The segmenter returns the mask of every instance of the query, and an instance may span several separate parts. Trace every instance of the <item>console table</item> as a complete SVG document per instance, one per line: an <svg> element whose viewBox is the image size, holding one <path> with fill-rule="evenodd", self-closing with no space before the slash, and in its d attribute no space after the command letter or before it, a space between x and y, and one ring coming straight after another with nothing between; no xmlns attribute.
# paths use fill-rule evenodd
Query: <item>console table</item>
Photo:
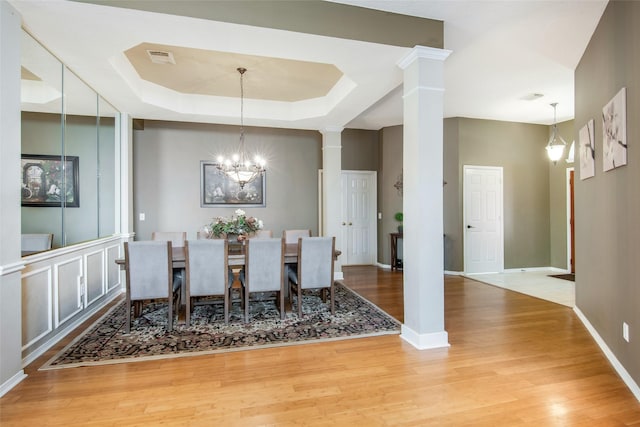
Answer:
<svg viewBox="0 0 640 427"><path fill-rule="evenodd" d="M398 239L403 239L403 233L390 233L390 241L391 263L391 270L402 270L403 266L402 259L398 259L398 250L397 252L398 244Z"/></svg>

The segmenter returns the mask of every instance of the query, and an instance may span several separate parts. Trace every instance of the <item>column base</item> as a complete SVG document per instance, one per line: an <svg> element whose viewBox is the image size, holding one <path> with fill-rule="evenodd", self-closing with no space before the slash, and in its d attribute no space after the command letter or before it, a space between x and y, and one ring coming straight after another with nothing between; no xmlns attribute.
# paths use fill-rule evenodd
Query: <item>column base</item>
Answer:
<svg viewBox="0 0 640 427"><path fill-rule="evenodd" d="M448 334L446 331L424 334L420 334L403 324L401 327L401 338L416 348L420 350L450 347L448 340Z"/></svg>

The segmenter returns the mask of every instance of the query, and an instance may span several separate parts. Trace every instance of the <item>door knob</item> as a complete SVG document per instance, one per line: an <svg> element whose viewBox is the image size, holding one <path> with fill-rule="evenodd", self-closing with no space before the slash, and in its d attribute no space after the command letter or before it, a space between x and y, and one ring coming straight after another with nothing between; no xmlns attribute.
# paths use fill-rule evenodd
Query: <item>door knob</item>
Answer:
<svg viewBox="0 0 640 427"><path fill-rule="evenodd" d="M343 227L345 225L347 224L344 222L342 222Z"/></svg>
<svg viewBox="0 0 640 427"><path fill-rule="evenodd" d="M470 225L467 225L468 230L469 229L472 228L476 228Z"/></svg>
<svg viewBox="0 0 640 427"><path fill-rule="evenodd" d="M352 225L352 221L351 223L350 221L348 225L351 226Z"/></svg>

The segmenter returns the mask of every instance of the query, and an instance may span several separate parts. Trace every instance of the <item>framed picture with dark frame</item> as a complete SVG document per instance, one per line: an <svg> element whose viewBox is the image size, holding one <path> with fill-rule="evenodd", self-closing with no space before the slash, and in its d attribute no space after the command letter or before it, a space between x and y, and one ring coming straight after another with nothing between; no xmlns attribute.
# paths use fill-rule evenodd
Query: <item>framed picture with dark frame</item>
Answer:
<svg viewBox="0 0 640 427"><path fill-rule="evenodd" d="M65 156L63 161L63 156L22 154L21 161L21 174L22 178L21 189L21 206L44 207L79 207L79 158L75 156Z"/></svg>
<svg viewBox="0 0 640 427"><path fill-rule="evenodd" d="M218 163L209 161L201 161L200 200L201 207L266 207L266 202L265 198L266 192L266 177L264 173L252 182L248 183L241 189L238 183L222 173L217 167Z"/></svg>

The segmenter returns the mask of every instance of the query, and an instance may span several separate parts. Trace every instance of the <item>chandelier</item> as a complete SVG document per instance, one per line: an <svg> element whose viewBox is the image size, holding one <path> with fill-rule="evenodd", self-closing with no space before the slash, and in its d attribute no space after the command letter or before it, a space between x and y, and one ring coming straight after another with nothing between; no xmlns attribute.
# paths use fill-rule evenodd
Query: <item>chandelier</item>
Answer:
<svg viewBox="0 0 640 427"><path fill-rule="evenodd" d="M236 68L240 75L240 126L239 149L238 153L233 154L231 158L218 157L218 162L216 166L221 173L225 175L238 184L242 191L245 185L255 180L265 172L265 161L258 156L256 156L252 164L245 152L244 121L243 115L244 103L244 95L243 78L244 74L247 70L244 68Z"/></svg>
<svg viewBox="0 0 640 427"><path fill-rule="evenodd" d="M557 103L553 103L549 104L554 108L554 119L552 127L552 133L547 145L546 148L549 159L555 164L563 155L564 149L567 144L565 140L559 135L557 130L556 115L556 109Z"/></svg>

